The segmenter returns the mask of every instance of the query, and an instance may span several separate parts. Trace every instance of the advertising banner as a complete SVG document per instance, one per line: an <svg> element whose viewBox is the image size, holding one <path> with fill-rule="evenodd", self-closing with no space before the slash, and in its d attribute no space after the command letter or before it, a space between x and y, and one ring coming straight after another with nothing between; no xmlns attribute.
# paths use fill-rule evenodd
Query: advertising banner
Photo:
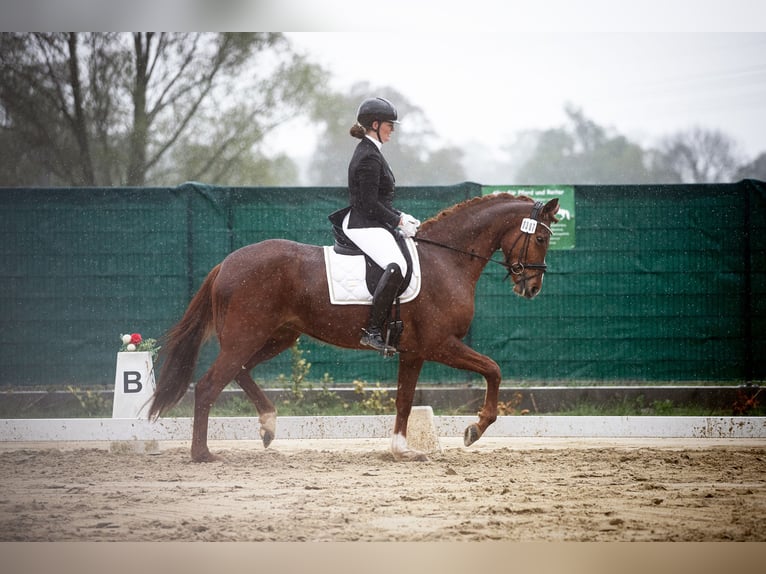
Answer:
<svg viewBox="0 0 766 574"><path fill-rule="evenodd" d="M549 249L571 249L575 247L575 191L574 186L560 185L510 185L508 186L482 186L482 196L494 193L507 193L517 196L526 196L544 203L555 197L559 199L559 210L557 216L560 221L552 226L553 234Z"/></svg>

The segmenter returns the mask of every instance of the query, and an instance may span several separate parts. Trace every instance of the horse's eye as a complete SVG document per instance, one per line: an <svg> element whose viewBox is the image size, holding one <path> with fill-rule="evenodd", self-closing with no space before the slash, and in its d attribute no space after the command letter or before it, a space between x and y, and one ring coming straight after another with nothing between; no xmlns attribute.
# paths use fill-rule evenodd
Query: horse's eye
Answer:
<svg viewBox="0 0 766 574"><path fill-rule="evenodd" d="M548 238L549 237L545 236L539 235L540 236L536 236L536 241L539 245L543 245L547 242Z"/></svg>

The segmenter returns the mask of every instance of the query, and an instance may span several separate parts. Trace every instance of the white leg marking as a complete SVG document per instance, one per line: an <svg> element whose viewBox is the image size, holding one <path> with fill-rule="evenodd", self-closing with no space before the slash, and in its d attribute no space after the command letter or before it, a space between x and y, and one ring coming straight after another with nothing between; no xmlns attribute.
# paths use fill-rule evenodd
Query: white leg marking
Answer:
<svg viewBox="0 0 766 574"><path fill-rule="evenodd" d="M264 444L267 448L275 436L276 430L277 414L272 412L273 413L267 413L259 416L260 428L259 432L260 436L264 441Z"/></svg>
<svg viewBox="0 0 766 574"><path fill-rule="evenodd" d="M427 455L423 452L409 448L404 435L400 433L397 433L392 436L391 449L394 456L395 460L400 461L404 460L409 461L427 461L428 459Z"/></svg>
<svg viewBox="0 0 766 574"><path fill-rule="evenodd" d="M397 433L392 436L391 449L396 459L409 450L407 445L406 438L402 433Z"/></svg>

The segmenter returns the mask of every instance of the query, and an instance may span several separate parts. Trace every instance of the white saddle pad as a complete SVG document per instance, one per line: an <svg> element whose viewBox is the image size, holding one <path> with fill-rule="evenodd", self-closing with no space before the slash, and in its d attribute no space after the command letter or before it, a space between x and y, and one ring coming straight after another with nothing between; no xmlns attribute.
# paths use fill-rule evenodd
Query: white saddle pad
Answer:
<svg viewBox="0 0 766 574"><path fill-rule="evenodd" d="M372 296L368 290L365 277L366 270L365 259L363 255L339 255L334 251L332 246L325 246L324 249L326 273L329 287L329 295L331 303L340 305L363 304L372 305ZM400 298L401 304L414 300L419 293L421 284L421 273L418 254L414 240L408 237L406 243L412 258L413 271L410 283Z"/></svg>

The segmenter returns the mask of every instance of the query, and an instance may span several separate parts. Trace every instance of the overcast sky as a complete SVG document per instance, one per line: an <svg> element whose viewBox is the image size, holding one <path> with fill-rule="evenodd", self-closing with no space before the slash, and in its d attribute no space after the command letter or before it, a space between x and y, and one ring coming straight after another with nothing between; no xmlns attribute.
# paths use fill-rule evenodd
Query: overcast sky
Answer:
<svg viewBox="0 0 766 574"><path fill-rule="evenodd" d="M695 126L721 130L737 141L746 160L766 150L766 2L762 0L469 0L183 0L120 2L116 0L0 0L0 28L8 30L114 30L171 29L286 32L296 47L332 72L334 89L342 90L361 80L395 88L424 111L445 143L466 147L476 140L493 149L508 144L520 130L553 128L564 124L564 107L568 102L582 109L587 117L647 147L669 133ZM272 139L275 147L289 150L291 155L306 155L314 148L313 130L293 124Z"/></svg>
<svg viewBox="0 0 766 574"><path fill-rule="evenodd" d="M445 143L462 146L478 140L492 148L508 144L520 130L543 129L564 125L564 107L568 102L582 109L586 116L602 126L612 128L644 146L652 145L659 137L694 126L722 130L740 144L743 155L749 159L766 150L766 33L684 33L536 32L438 31L434 29L378 33L322 32L287 33L295 47L332 72L332 88L343 91L359 80L395 88L414 104L422 108ZM292 138L291 149L300 154L300 145ZM355 110L349 110L351 122Z"/></svg>

